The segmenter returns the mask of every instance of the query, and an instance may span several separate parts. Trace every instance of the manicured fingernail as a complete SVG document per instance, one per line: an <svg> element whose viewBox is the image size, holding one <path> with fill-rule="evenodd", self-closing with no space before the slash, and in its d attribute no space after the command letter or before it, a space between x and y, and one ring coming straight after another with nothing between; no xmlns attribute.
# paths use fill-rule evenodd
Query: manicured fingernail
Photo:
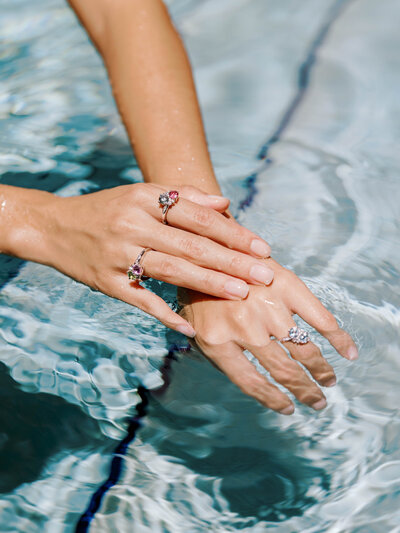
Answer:
<svg viewBox="0 0 400 533"><path fill-rule="evenodd" d="M249 288L247 284L243 282L238 280L238 281L227 281L224 287L226 293L236 298L243 299L246 297L249 291Z"/></svg>
<svg viewBox="0 0 400 533"><path fill-rule="evenodd" d="M269 268L262 264L254 265L250 270L250 276L252 280L258 283L266 284L266 285L270 284L274 276L274 272Z"/></svg>
<svg viewBox="0 0 400 533"><path fill-rule="evenodd" d="M191 326L188 324L182 324L178 326L177 325L176 330L185 335L192 338L195 337L196 333L192 326Z"/></svg>
<svg viewBox="0 0 400 533"><path fill-rule="evenodd" d="M335 377L331 379L326 383L323 385L326 387L332 387L336 385L336 381L337 382Z"/></svg>
<svg viewBox="0 0 400 533"><path fill-rule="evenodd" d="M258 256L264 258L266 258L270 256L270 250L271 252L269 245L263 241L259 239L253 239L251 243L250 248L253 253Z"/></svg>
<svg viewBox="0 0 400 533"><path fill-rule="evenodd" d="M293 405L289 405L289 406L279 411L279 413L286 415L289 415L293 413L295 409Z"/></svg>
<svg viewBox="0 0 400 533"><path fill-rule="evenodd" d="M320 410L326 407L327 403L325 398L322 398L322 399L314 403L311 407L316 410Z"/></svg>
<svg viewBox="0 0 400 533"><path fill-rule="evenodd" d="M348 351L347 354L347 355L350 360L354 360L358 358L358 351L356 347L355 346L351 346Z"/></svg>

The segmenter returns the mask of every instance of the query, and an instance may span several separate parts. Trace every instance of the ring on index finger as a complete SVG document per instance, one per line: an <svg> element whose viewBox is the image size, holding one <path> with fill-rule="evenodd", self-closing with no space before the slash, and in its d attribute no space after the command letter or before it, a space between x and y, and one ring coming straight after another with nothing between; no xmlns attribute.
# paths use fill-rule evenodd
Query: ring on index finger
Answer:
<svg viewBox="0 0 400 533"><path fill-rule="evenodd" d="M176 204L179 199L179 191L173 190L168 192L164 192L159 195L159 204L162 209L162 223L168 225L167 219L167 215L169 208Z"/></svg>

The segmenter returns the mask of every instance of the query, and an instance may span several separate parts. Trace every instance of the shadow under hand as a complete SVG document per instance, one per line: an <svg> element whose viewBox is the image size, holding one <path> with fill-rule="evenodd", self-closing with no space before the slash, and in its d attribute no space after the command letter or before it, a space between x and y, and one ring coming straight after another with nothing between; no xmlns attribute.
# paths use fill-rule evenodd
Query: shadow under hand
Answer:
<svg viewBox="0 0 400 533"><path fill-rule="evenodd" d="M246 397L219 372L205 361L170 355L169 374L170 385L150 395L147 424L141 431L141 438L151 444L160 454L169 456L200 475L196 478L196 486L210 494L214 501L214 507L220 507L215 492L215 484L209 482L210 477L220 479L220 491L231 511L245 519L280 521L290 517L302 515L306 509L315 503L315 499L309 495L310 486L319 493L329 491L329 476L323 469L312 464L310 460L301 456L303 438L293 430L284 430L276 427L276 415L271 412L271 427L265 427L264 409L253 400ZM262 417L264 425L259 425Z"/></svg>

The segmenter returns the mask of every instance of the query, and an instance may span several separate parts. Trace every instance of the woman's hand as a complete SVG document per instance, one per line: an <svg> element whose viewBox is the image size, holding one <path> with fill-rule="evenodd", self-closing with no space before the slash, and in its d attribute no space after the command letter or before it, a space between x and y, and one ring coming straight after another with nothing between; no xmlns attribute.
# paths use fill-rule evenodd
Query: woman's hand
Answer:
<svg viewBox="0 0 400 533"><path fill-rule="evenodd" d="M271 336L280 339L287 337L289 328L295 325L292 315L297 314L328 339L337 352L345 358L351 360L357 358L357 348L349 334L340 329L334 317L309 290L296 275L269 258L265 262L275 271L274 282L268 287L251 287L247 300L235 302L212 298L198 293L182 291L181 299L184 306L181 313L192 324L196 331L195 343L211 362L227 375L242 391L258 400L262 405L284 414L292 414L295 407L288 397L257 371L255 367L244 355L243 350L247 350L252 353L275 380L295 395L298 400L318 410L326 407L326 400L322 391L308 376L296 361L302 363L321 386L331 386L337 383L333 369L321 354L320 350L311 342L302 345L288 342L283 343L290 353L292 360L285 351Z"/></svg>
<svg viewBox="0 0 400 533"><path fill-rule="evenodd" d="M86 195L66 198L55 198L47 212L46 230L47 252L45 262L66 274L108 295L120 299L138 307L157 318L166 325L190 336L194 335L193 328L181 317L172 311L163 300L137 283L128 280L127 269L143 248L152 248L142 260L145 275L163 281L226 299L239 300L247 296L249 288L246 281L262 285L270 283L274 273L260 258L268 256L270 251L269 246L254 234L219 212L227 208L229 201L225 198L206 195L193 187L181 187L179 202L168 210L168 226L161 222L162 211L158 202L159 194L166 190L158 186L142 183L109 189Z"/></svg>

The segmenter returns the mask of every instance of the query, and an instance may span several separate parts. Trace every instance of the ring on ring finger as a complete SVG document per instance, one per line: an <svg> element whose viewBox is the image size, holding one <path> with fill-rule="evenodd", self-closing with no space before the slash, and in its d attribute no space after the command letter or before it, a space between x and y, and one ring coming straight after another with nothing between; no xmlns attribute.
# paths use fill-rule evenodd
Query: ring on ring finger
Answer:
<svg viewBox="0 0 400 533"><path fill-rule="evenodd" d="M144 255L149 251L153 249L144 247L138 255L133 263L129 267L127 271L128 278L132 281L136 281L140 282L143 278L143 280L149 279L148 277L143 275L145 270L141 264L142 259L143 261Z"/></svg>
<svg viewBox="0 0 400 533"><path fill-rule="evenodd" d="M290 328L288 332L288 336L280 339L280 342L288 342L290 341L296 344L307 344L310 340L309 333L305 330L296 326L294 326Z"/></svg>

